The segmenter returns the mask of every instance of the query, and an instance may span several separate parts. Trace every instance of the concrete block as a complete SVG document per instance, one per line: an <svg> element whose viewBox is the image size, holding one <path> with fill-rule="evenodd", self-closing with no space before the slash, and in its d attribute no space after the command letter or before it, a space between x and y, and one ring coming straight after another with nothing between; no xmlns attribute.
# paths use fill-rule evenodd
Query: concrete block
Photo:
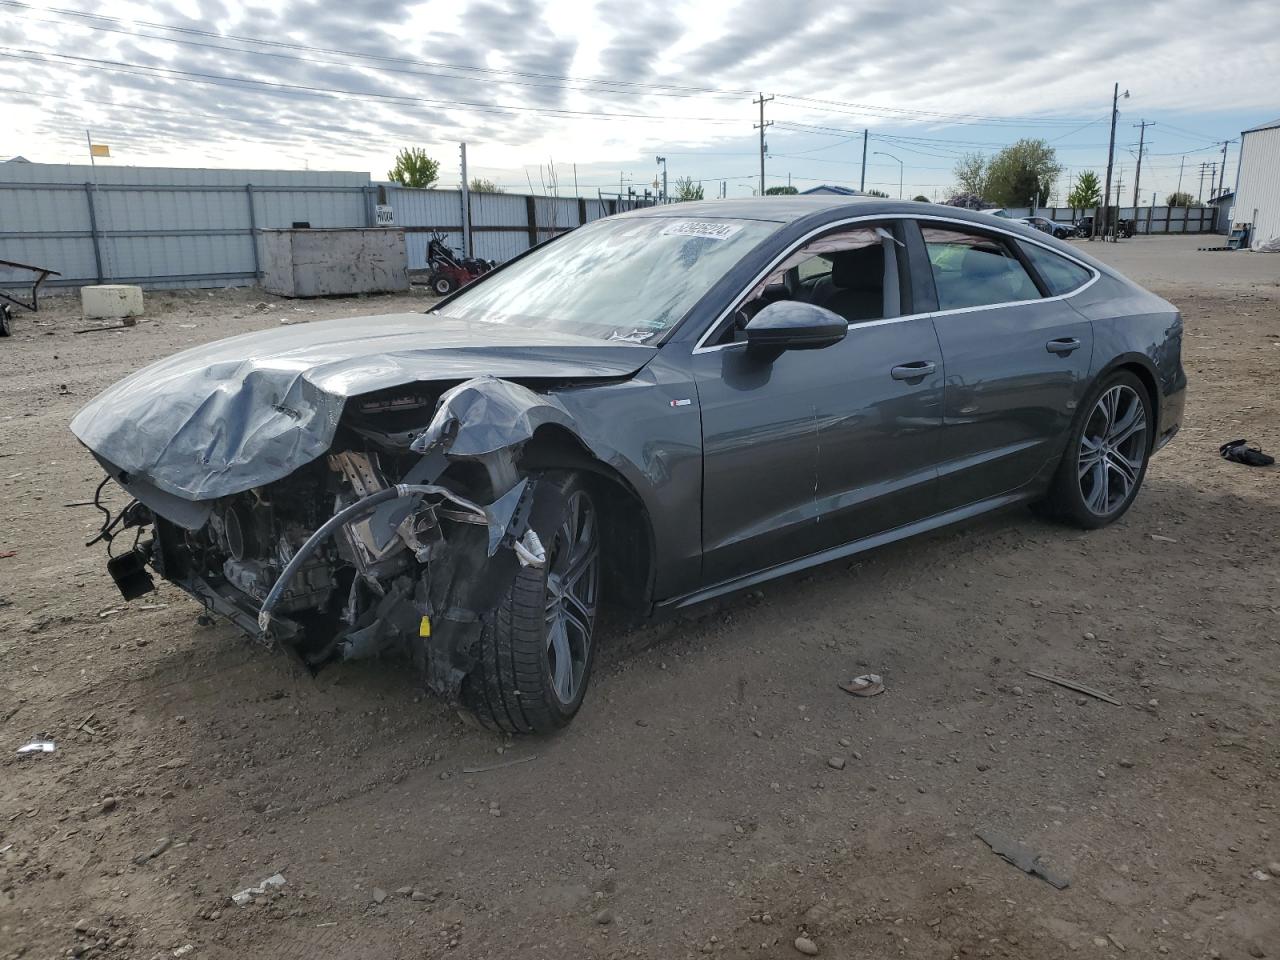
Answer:
<svg viewBox="0 0 1280 960"><path fill-rule="evenodd" d="M81 288L82 313L85 319L109 319L141 316L144 312L144 302L142 289L138 286L131 285L110 284L106 285L85 286Z"/></svg>
<svg viewBox="0 0 1280 960"><path fill-rule="evenodd" d="M404 229L391 228L269 229L260 231L260 247L263 276L262 287L267 292L288 297L312 297L382 292L405 292L409 291L408 262Z"/></svg>

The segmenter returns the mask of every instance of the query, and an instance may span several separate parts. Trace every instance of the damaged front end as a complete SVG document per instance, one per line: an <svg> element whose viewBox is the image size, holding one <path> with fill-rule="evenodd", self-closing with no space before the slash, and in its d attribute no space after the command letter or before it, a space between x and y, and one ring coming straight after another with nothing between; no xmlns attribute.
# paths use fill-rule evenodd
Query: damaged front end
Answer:
<svg viewBox="0 0 1280 960"><path fill-rule="evenodd" d="M196 597L209 612L232 620L247 633L294 650L314 669L332 660L362 658L397 649L415 660L431 690L454 700L474 664L485 619L523 567L545 565L546 552L530 521L539 495L539 473L521 471L520 452L540 425L570 421L558 400L507 380L481 376L439 393L424 385L404 386L350 399L338 423L329 452L279 479L211 500L178 499L98 457L110 475L136 499L103 528L107 540L125 528L138 528L134 549L111 559L109 571L128 600L152 588L148 567Z"/></svg>

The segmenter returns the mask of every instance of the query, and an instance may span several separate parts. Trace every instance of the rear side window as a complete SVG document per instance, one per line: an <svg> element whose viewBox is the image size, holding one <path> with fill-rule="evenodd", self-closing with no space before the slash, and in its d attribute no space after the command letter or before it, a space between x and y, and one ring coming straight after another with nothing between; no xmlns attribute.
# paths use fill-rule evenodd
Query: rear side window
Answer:
<svg viewBox="0 0 1280 960"><path fill-rule="evenodd" d="M940 309L944 310L1039 299L1041 294L1014 251L1002 241L989 236L927 226L921 227L935 282Z"/></svg>
<svg viewBox="0 0 1280 960"><path fill-rule="evenodd" d="M1078 264L1040 246L1032 243L1023 243L1022 249L1045 282L1052 295L1058 296L1066 294L1078 289L1092 278L1092 273Z"/></svg>

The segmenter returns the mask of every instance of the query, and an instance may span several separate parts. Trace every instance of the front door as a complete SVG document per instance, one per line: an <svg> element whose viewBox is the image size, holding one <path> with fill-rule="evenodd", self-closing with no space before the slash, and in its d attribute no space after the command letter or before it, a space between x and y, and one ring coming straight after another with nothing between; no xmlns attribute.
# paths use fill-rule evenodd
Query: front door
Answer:
<svg viewBox="0 0 1280 960"><path fill-rule="evenodd" d="M702 415L704 455L703 534L705 584L710 585L780 564L929 515L935 510L932 436L941 428L943 358L929 316L904 316L905 283L900 243L885 231L863 226L818 239L785 259L768 279L747 294L733 324L693 356ZM748 353L740 329L768 300L781 297L805 300L842 314L850 325L844 341L824 349L786 352L768 362Z"/></svg>

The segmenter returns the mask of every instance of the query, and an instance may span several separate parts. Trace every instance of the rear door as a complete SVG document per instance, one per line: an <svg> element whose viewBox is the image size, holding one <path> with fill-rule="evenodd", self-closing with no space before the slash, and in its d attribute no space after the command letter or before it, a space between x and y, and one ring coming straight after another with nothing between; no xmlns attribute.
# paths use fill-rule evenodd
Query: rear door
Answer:
<svg viewBox="0 0 1280 960"><path fill-rule="evenodd" d="M1054 467L1087 382L1093 343L1092 325L1051 289L1024 251L1031 241L1018 241L1002 232L952 223L920 221L912 259L933 281L938 308L933 318L945 364L943 427L939 434L939 506L943 511L1008 493L1046 476ZM1064 258L1060 259L1092 280L1094 273Z"/></svg>

